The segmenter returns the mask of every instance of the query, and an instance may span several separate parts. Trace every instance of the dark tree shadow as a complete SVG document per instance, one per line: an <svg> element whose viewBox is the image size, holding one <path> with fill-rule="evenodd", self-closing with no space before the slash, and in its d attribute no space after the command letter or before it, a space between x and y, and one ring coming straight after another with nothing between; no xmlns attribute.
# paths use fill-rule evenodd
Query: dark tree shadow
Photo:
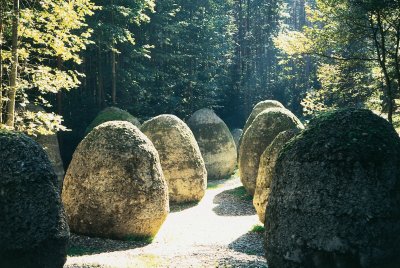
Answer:
<svg viewBox="0 0 400 268"><path fill-rule="evenodd" d="M188 202L186 203L170 203L170 211L171 213L180 212L184 210L189 209L198 205L199 202Z"/></svg>
<svg viewBox="0 0 400 268"><path fill-rule="evenodd" d="M252 197L248 194L243 186L233 189L224 191L215 196L213 202L219 205L212 209L217 215L222 216L244 216L255 215L256 213L252 203Z"/></svg>
<svg viewBox="0 0 400 268"><path fill-rule="evenodd" d="M91 255L108 252L121 251L143 247L151 243L152 239L148 238L130 238L126 240L116 240L101 238L90 237L71 233L70 241L67 256L76 256Z"/></svg>
<svg viewBox="0 0 400 268"><path fill-rule="evenodd" d="M253 255L260 256L264 257L264 236L262 232L253 232L251 231L243 235L228 245L228 249L229 248L238 252L244 253L249 255Z"/></svg>

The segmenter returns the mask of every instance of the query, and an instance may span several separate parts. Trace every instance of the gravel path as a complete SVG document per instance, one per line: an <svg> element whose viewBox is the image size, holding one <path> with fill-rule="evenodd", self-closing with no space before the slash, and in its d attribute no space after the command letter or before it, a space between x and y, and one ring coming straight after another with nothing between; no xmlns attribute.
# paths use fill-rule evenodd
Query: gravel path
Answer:
<svg viewBox="0 0 400 268"><path fill-rule="evenodd" d="M171 212L161 229L152 242L124 241L119 241L72 235L70 253L65 268L90 267L116 267L120 268L131 267L177 267L181 268L188 267L267 267L263 249L263 233L251 231L254 226L260 224L253 207L251 198L246 194L237 176L233 176L230 180L213 182L207 191L205 196L200 203L180 206L171 206Z"/></svg>

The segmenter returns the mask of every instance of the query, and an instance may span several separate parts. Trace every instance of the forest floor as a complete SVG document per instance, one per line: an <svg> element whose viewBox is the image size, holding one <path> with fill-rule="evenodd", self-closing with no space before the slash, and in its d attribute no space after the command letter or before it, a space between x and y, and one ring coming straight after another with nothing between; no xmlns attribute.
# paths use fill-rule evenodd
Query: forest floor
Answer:
<svg viewBox="0 0 400 268"><path fill-rule="evenodd" d="M79 236L72 234L66 268L75 268L110 267L114 268L155 267L267 267L264 256L262 228L252 204L252 198L244 191L237 174L227 180L210 182L204 198L198 204L172 205L170 214L153 241L119 241Z"/></svg>

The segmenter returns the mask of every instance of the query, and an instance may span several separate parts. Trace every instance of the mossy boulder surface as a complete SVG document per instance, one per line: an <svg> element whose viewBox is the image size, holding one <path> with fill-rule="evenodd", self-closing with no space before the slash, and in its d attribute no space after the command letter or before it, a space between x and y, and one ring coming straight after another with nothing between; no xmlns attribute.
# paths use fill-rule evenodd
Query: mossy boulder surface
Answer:
<svg viewBox="0 0 400 268"><path fill-rule="evenodd" d="M187 122L188 125L192 131L200 148L206 167L208 175L208 179L211 180L221 179L229 177L234 171L237 163L237 155L235 143L231 133L225 123L210 109L201 109L194 113Z"/></svg>
<svg viewBox="0 0 400 268"><path fill-rule="evenodd" d="M253 200L253 204L257 212L260 221L264 224L265 216L265 210L269 195L270 191L270 187L277 158L281 150L288 141L296 135L299 131L296 129L294 130L290 130L279 133L270 145L266 149L260 157L260 161L258 173L256 183L256 187L254 196Z"/></svg>
<svg viewBox="0 0 400 268"><path fill-rule="evenodd" d="M129 122L119 121L110 121L102 124L89 133L76 149L71 163L67 171L63 186L62 197L71 230L77 233L93 236L121 239L132 237L151 237L156 234L166 218L169 210L168 189L162 171L158 154L150 140L136 127Z"/></svg>
<svg viewBox="0 0 400 268"><path fill-rule="evenodd" d="M66 252L69 239L69 231L64 214L58 189L58 181L48 157L42 147L30 138L22 134L0 130L0 252L0 267L9 268L52 268L63 267L66 260Z"/></svg>
<svg viewBox="0 0 400 268"><path fill-rule="evenodd" d="M285 108L279 101L273 100L266 100L258 103L254 106L252 111L250 115L246 121L245 125L243 129L243 133L247 130L254 120L260 113L269 108Z"/></svg>
<svg viewBox="0 0 400 268"><path fill-rule="evenodd" d="M232 135L236 146L238 150L239 146L239 141L243 133L243 130L241 129L233 129L232 131Z"/></svg>
<svg viewBox="0 0 400 268"><path fill-rule="evenodd" d="M191 130L184 122L174 115L161 115L147 121L142 125L141 130L153 143L159 154L162 168L165 178L168 184L170 202L185 202L200 201L204 195L207 184L207 173L204 162L199 147Z"/></svg>
<svg viewBox="0 0 400 268"><path fill-rule="evenodd" d="M260 158L262 154L280 132L293 129L300 130L304 128L302 124L295 115L285 108L269 108L260 113L254 120L253 122L244 134L243 134L239 151L239 172L242 183L250 195L254 195L259 166Z"/></svg>
<svg viewBox="0 0 400 268"><path fill-rule="evenodd" d="M307 129L286 144L277 160L267 207L265 220L266 238L266 256L270 267L352 267L369 268L376 267L395 268L400 264L400 139L391 125L385 120L367 110L347 109L328 113L312 121Z"/></svg>
<svg viewBox="0 0 400 268"><path fill-rule="evenodd" d="M87 134L91 131L97 126L98 126L103 123L111 121L124 121L132 123L134 126L139 127L141 126L140 121L128 112L119 108L115 107L107 107L98 114L97 116L87 128L86 130L86 134Z"/></svg>

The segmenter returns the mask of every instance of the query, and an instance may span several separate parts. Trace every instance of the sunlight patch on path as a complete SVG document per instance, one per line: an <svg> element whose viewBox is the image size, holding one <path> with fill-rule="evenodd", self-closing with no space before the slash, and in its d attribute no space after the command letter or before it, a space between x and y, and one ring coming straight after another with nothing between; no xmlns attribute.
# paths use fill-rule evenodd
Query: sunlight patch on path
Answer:
<svg viewBox="0 0 400 268"><path fill-rule="evenodd" d="M96 267L95 264L100 265L97 267L217 267L219 259L229 257L229 254L235 255L240 255L241 260L252 260L258 257L234 251L227 248L230 244L239 239L248 233L254 225L259 224L258 218L254 210L254 215L234 216L230 216L229 211L221 216L216 214L215 208L224 204L215 203L215 197L223 192L231 190L241 186L240 179L236 176L223 183L220 187L207 190L205 195L199 204L192 206L181 211L171 212L157 235L151 244L143 247L121 251L103 253L89 256L69 257L67 263L67 267ZM179 259L190 255L190 263L179 265ZM214 265L212 260L205 264L203 258L207 254L215 257ZM85 265L91 264L95 266L79 266L84 263ZM218 212L226 208L219 207ZM256 267L266 267L261 265Z"/></svg>

